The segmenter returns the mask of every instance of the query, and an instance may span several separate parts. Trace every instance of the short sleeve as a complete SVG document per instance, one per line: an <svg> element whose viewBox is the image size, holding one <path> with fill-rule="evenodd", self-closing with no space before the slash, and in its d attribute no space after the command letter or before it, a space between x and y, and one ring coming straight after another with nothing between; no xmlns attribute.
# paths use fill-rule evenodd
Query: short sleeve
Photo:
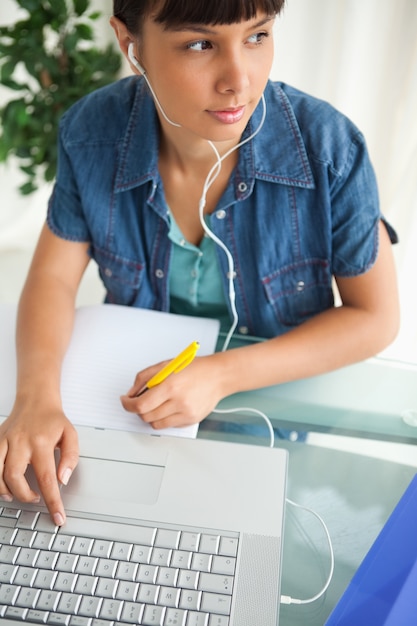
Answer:
<svg viewBox="0 0 417 626"><path fill-rule="evenodd" d="M65 115L61 122L58 143L58 164L56 180L53 191L48 204L47 223L51 231L58 236L67 240L85 242L89 242L91 238L84 213L76 179L71 162L66 149L63 137L63 130L65 122Z"/></svg>
<svg viewBox="0 0 417 626"><path fill-rule="evenodd" d="M358 132L351 142L343 169L335 176L331 190L332 216L332 225L333 273L337 276L346 277L360 275L369 270L375 262L378 252L378 228L380 219L384 221L392 243L396 243L398 239L395 231L389 223L381 216L376 178L362 134Z"/></svg>

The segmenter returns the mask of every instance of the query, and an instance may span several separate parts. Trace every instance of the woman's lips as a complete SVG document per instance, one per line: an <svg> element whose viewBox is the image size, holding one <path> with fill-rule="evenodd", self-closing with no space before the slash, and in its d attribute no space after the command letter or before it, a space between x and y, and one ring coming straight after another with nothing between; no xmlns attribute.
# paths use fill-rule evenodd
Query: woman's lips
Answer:
<svg viewBox="0 0 417 626"><path fill-rule="evenodd" d="M245 106L240 106L242 107L237 107L232 109L218 110L209 110L208 113L213 117L220 122L224 124L234 124L240 121L243 117L245 110Z"/></svg>

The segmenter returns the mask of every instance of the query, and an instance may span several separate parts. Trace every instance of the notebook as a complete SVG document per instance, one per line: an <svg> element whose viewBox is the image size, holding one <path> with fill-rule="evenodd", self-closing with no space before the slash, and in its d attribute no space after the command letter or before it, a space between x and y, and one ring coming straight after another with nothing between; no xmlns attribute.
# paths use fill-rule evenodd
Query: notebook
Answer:
<svg viewBox="0 0 417 626"><path fill-rule="evenodd" d="M284 450L233 443L166 436L153 436L131 432L80 426L79 431L81 457L68 485L61 490L68 517L66 525L59 530L53 526L45 509L39 505L2 504L0 514L0 620L3 626L16 626L16 622L73 626L126 626L134 624L168 626L278 626L282 541L288 453Z"/></svg>
<svg viewBox="0 0 417 626"><path fill-rule="evenodd" d="M417 535L416 531L417 509L417 476L415 476L369 551L343 595L327 621L325 626L368 626L372 624L376 626L414 626L417 622Z"/></svg>
<svg viewBox="0 0 417 626"><path fill-rule="evenodd" d="M126 412L121 405L120 398L132 385L137 372L149 366L174 357L193 341L198 341L200 345L198 356L214 353L219 330L218 320L188 316L111 304L80 307L76 311L74 327L70 343L63 364L61 388L64 411L75 426L94 426L127 430L150 434L154 431L134 414ZM0 416L8 415L13 405L16 385L15 362L15 333L16 305L0 303L0 377L2 381L0 388ZM198 429L197 424L182 428L166 429L165 434L195 438Z"/></svg>

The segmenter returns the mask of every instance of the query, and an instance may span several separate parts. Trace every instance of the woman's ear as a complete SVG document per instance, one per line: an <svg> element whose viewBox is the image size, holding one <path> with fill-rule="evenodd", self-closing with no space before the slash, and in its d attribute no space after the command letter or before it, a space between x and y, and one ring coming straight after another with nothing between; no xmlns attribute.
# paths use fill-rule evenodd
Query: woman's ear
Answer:
<svg viewBox="0 0 417 626"><path fill-rule="evenodd" d="M135 37L130 32L125 24L119 19L114 16L110 17L110 24L114 31L121 51L130 64L131 62L128 55L128 48L131 43L135 41Z"/></svg>

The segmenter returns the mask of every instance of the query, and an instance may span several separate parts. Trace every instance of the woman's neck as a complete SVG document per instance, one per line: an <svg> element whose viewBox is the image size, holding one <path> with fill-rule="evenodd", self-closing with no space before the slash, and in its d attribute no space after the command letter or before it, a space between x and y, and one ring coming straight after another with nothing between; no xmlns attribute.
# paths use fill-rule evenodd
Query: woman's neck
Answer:
<svg viewBox="0 0 417 626"><path fill-rule="evenodd" d="M211 144L208 140L187 132L185 129L168 128L162 123L160 143L160 159L163 159L165 163L185 172L192 170L198 177L203 175L207 176L210 170L215 164L217 160L216 150L220 157L239 143L239 139L225 142L219 142ZM238 150L226 158L222 166L228 164L232 163L232 169L237 160Z"/></svg>
<svg viewBox="0 0 417 626"><path fill-rule="evenodd" d="M159 157L159 170L164 186L166 201L180 229L187 240L198 245L204 233L199 217L199 205L208 174L217 161L213 148L209 144L207 140L199 138L191 142L173 141L167 136L162 136ZM238 158L238 151L235 151L223 161L221 169L207 193L204 213L210 213L214 211L227 186L229 180ZM216 146L221 157L233 144Z"/></svg>

